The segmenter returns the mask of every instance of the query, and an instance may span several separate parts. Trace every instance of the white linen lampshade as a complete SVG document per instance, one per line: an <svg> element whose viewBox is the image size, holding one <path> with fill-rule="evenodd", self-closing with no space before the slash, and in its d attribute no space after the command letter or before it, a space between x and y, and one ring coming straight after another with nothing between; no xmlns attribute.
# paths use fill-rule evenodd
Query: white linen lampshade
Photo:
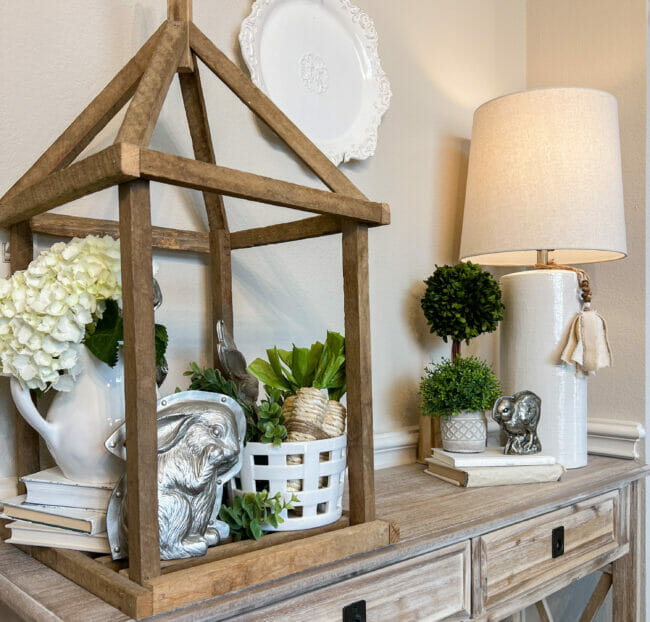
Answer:
<svg viewBox="0 0 650 622"><path fill-rule="evenodd" d="M518 266L536 264L536 249L553 249L552 258L560 264L608 261L626 256L626 244L617 100L610 94L599 90L580 88L553 88L521 92L491 100L478 108L474 117L460 255L461 259L487 265Z"/></svg>
<svg viewBox="0 0 650 622"><path fill-rule="evenodd" d="M617 101L612 95L598 90L579 88L552 88L515 93L488 102L475 110L460 253L462 259L493 266L524 266L537 264L539 256L546 263L546 253L557 264L587 263L614 260L627 256ZM538 429L543 453L552 455L568 469L587 465L587 378L559 359L573 319L582 308L576 275L563 269L521 271L501 278L505 311L501 329L501 381L505 394L531 389L542 398L542 412Z"/></svg>

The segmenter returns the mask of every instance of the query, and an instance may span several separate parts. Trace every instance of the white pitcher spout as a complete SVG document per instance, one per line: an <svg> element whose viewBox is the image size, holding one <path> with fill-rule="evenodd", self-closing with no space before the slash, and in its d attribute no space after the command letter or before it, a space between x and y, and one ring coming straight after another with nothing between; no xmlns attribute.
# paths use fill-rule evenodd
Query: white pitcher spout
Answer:
<svg viewBox="0 0 650 622"><path fill-rule="evenodd" d="M13 400L18 410L23 417L39 434L48 444L56 444L56 425L45 420L39 412L33 402L30 390L23 387L15 377L10 377L10 389Z"/></svg>

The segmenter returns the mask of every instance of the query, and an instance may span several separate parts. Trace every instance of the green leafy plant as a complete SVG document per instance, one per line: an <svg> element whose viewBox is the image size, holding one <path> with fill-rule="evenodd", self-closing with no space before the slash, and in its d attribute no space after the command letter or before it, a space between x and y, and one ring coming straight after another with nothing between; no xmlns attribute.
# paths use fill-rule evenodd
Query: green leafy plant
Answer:
<svg viewBox="0 0 650 622"><path fill-rule="evenodd" d="M443 359L439 364L433 364L425 369L425 376L421 379L420 388L420 394L423 398L422 405L422 411L424 415L433 416L448 416L458 414L462 411L483 411L491 409L501 393L500 383L488 363L476 357L463 358L459 356L455 360Z"/></svg>
<svg viewBox="0 0 650 622"><path fill-rule="evenodd" d="M454 343L454 355L460 352L460 342L465 341L468 345L470 340L483 333L494 331L503 317L504 306L501 300L501 291L496 280L479 266L470 262L462 262L454 266L436 266L436 270L425 282L427 286L421 305L431 331L441 337L446 343L449 336Z"/></svg>
<svg viewBox="0 0 650 622"><path fill-rule="evenodd" d="M191 362L189 370L185 371L184 375L190 377L189 390L197 390L224 394L235 400L243 409L247 421L245 442L267 442L279 446L287 434L282 413L282 392L268 387L268 397L257 407L240 399L236 385L232 381L225 379L221 372L212 368L201 369L196 362Z"/></svg>
<svg viewBox="0 0 650 622"><path fill-rule="evenodd" d="M299 502L298 498L293 495L290 501L286 501L280 491L271 498L267 490L255 493L249 492L242 496L235 496L232 506L222 505L218 517L229 525L231 534L234 541L239 541L245 539L252 539L259 540L265 532L262 528L267 524L277 528L284 520L281 515L282 511L294 509L292 503Z"/></svg>
<svg viewBox="0 0 650 622"><path fill-rule="evenodd" d="M295 394L300 387L314 387L320 389L327 389L331 400L340 400L346 391L345 358L345 338L338 333L329 330L325 343L317 342L306 348L301 348L294 345L292 351L283 350L276 347L267 350L268 361L258 358L248 366L248 370L268 387L281 391L284 397Z"/></svg>
<svg viewBox="0 0 650 622"><path fill-rule="evenodd" d="M276 389L270 389L267 399L262 401L257 412L257 419L256 432L250 440L266 443L272 443L277 446L281 445L282 441L287 437L287 430L284 424L284 418L282 412L282 396L280 390Z"/></svg>
<svg viewBox="0 0 650 622"><path fill-rule="evenodd" d="M190 384L187 390L196 390L217 393L227 395L236 401L243 409L247 421L245 442L254 440L255 431L257 430L257 418L255 408L239 398L237 388L234 382L225 379L219 370L208 368L201 369L196 362L191 362L189 370L185 371L183 375L190 377Z"/></svg>
<svg viewBox="0 0 650 622"><path fill-rule="evenodd" d="M116 301L112 299L107 299L102 317L87 325L83 343L98 359L113 367L117 364L120 345L123 341L123 320L122 313ZM163 325L155 324L155 347L156 365L162 365L168 342L168 335L167 330Z"/></svg>

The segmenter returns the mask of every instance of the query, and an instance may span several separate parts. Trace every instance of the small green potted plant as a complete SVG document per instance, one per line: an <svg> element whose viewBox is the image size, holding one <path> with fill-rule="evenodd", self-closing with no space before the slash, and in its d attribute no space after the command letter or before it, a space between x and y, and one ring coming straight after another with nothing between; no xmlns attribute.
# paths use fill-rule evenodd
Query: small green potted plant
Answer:
<svg viewBox="0 0 650 622"><path fill-rule="evenodd" d="M487 429L485 411L490 410L501 393L500 384L489 365L484 361L474 356L465 358L458 356L453 360L445 359L426 368L420 386L420 394L422 398L422 411L424 415L440 418L440 423L443 449L454 452L470 453L483 451L486 446Z"/></svg>
<svg viewBox="0 0 650 622"><path fill-rule="evenodd" d="M487 427L483 411L491 409L494 402L499 396L500 386L488 364L474 357L462 358L460 353L462 340L468 345L470 340L484 333L493 332L503 318L504 307L499 286L495 279L478 265L470 262L462 262L453 266L436 266L436 271L425 281L427 288L420 303L432 333L438 334L446 343L451 337L452 345L451 360L446 360L425 370L426 374L421 383L422 407L424 415L439 417L443 447L450 451L475 452L485 449Z"/></svg>

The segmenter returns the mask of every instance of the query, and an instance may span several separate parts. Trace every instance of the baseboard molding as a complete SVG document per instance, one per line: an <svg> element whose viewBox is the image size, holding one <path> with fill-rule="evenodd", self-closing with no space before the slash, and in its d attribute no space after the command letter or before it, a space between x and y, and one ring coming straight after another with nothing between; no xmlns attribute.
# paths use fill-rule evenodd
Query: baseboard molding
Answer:
<svg viewBox="0 0 650 622"><path fill-rule="evenodd" d="M589 419L587 424L588 436L588 452L592 454L629 459L637 459L641 457L641 441L647 436L644 426L638 423L629 421L614 421L606 419ZM376 470L416 462L417 456L418 432L418 426L413 426L386 433L374 434L374 457Z"/></svg>
<svg viewBox="0 0 650 622"><path fill-rule="evenodd" d="M407 464L414 463L417 457L417 451L419 427L417 425L405 428L401 428L393 432L374 434L374 464L376 470Z"/></svg>
<svg viewBox="0 0 650 622"><path fill-rule="evenodd" d="M592 454L629 459L637 459L641 457L641 440L647 435L644 426L638 423L629 421L615 421L607 419L589 419L587 424L588 440L588 452Z"/></svg>
<svg viewBox="0 0 650 622"><path fill-rule="evenodd" d="M615 421L600 419L589 419L588 424L588 451L592 454L631 459L636 459L640 457L640 442L645 436L645 428L640 424L627 421ZM376 470L407 464L415 463L417 459L417 451L419 426L410 426L393 432L374 434L374 462ZM0 478L0 499L13 497L17 495L17 478Z"/></svg>

